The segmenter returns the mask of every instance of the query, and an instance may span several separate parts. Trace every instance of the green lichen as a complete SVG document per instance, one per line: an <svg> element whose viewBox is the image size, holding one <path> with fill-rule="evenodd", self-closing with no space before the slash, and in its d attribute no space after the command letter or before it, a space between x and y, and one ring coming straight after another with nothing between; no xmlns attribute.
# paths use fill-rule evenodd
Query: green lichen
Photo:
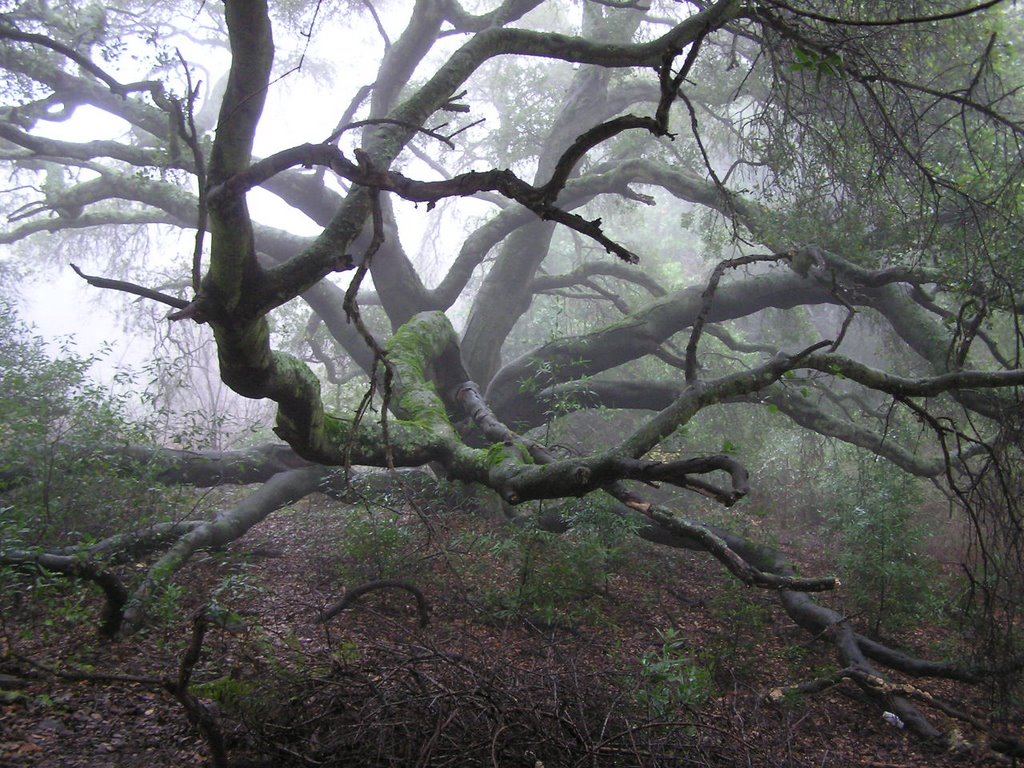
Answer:
<svg viewBox="0 0 1024 768"><path fill-rule="evenodd" d="M333 445L344 445L349 439L351 432L351 422L345 419L339 418L330 414L325 414L324 421L324 435L326 440Z"/></svg>
<svg viewBox="0 0 1024 768"><path fill-rule="evenodd" d="M419 313L401 327L387 344L388 356L395 364L416 366L422 371L426 362L439 357L448 346L457 342L454 330L450 322L443 312L436 311Z"/></svg>
<svg viewBox="0 0 1024 768"><path fill-rule="evenodd" d="M390 441L391 457L396 466L419 466L428 462L442 459L453 452L452 442L448 437L417 422L390 420L388 424L388 438L386 442L381 422L367 419L354 428L350 420L325 414L324 425L325 440L336 454L333 463L341 464L347 456L353 463L384 466L388 455L387 446Z"/></svg>
<svg viewBox="0 0 1024 768"><path fill-rule="evenodd" d="M402 391L398 394L397 401L392 403L392 410L401 416L399 422L410 424L447 432L452 428L446 409L433 384L425 382L415 386L403 386Z"/></svg>
<svg viewBox="0 0 1024 768"><path fill-rule="evenodd" d="M272 362L275 379L279 386L286 390L283 396L303 399L311 397L320 398L320 381L305 362L289 354L275 351L272 355Z"/></svg>
<svg viewBox="0 0 1024 768"><path fill-rule="evenodd" d="M515 447L507 445L503 443L495 443L485 450L485 462L488 468L494 468L506 462L518 460L515 454Z"/></svg>
<svg viewBox="0 0 1024 768"><path fill-rule="evenodd" d="M438 460L448 463L459 453L464 463L469 457L452 424L444 402L438 392L438 385L428 372L435 361L445 365L445 356L457 355L457 342L453 328L442 312L419 314L401 327L386 346L387 361L394 374L388 405L396 417L387 421L391 457L397 465L410 466ZM355 427L351 420L324 414L320 425L310 422L318 434L318 460L339 463L348 455L353 462L380 465L389 457L382 424L375 419L367 419ZM295 387L295 394L306 391L304 363L293 368L290 360L281 359L278 371L288 382L282 394L286 400L291 393L286 387ZM507 457L520 464L521 449ZM470 473L487 475L486 466ZM474 458L468 463L475 464L480 458Z"/></svg>
<svg viewBox="0 0 1024 768"><path fill-rule="evenodd" d="M439 358L456 342L454 330L446 316L441 312L419 313L399 329L387 345L387 357L397 373L398 380L394 383L394 400L391 407L402 420L415 423L443 433L452 434L452 429L446 408L433 382L429 380L429 363Z"/></svg>

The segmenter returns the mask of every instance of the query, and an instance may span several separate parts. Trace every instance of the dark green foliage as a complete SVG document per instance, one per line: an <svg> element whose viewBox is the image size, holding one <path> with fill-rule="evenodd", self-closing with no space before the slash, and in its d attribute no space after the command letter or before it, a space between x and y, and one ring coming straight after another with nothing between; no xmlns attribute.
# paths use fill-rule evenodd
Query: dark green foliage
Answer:
<svg viewBox="0 0 1024 768"><path fill-rule="evenodd" d="M161 515L165 511L166 493L135 471L126 472L115 452L119 446L145 442L145 429L129 420L127 400L90 379L90 371L102 356L79 356L67 341L58 348L56 357L51 357L44 341L18 320L9 304L0 304L0 529L5 546L68 545L102 537Z"/></svg>
<svg viewBox="0 0 1024 768"><path fill-rule="evenodd" d="M924 551L929 533L915 518L921 500L920 481L867 454L856 451L851 472L840 481L830 522L840 539L838 562L844 587L844 595L851 601L850 612L861 614L875 636L895 632L918 620L934 615L936 566Z"/></svg>
<svg viewBox="0 0 1024 768"><path fill-rule="evenodd" d="M340 560L340 573L343 579L353 587L364 582L407 577L415 570L416 528L402 520L400 515L383 506L367 506L362 509L354 509L347 519L339 548Z"/></svg>
<svg viewBox="0 0 1024 768"><path fill-rule="evenodd" d="M491 567L506 575L499 585L487 587L484 592L486 608L500 618L519 617L546 625L573 623L600 615L596 600L606 591L608 579L625 561L630 540L630 524L616 515L613 509L590 497L555 510L544 510L545 518L559 517L571 529L560 535L543 530L533 519L526 519L519 528L510 534L506 531L481 541Z"/></svg>
<svg viewBox="0 0 1024 768"><path fill-rule="evenodd" d="M640 673L635 695L636 702L646 708L650 717L655 720L672 720L679 716L681 710L696 713L717 695L714 680L714 663L700 659L688 647L686 640L671 627L659 634L663 644L658 651L645 654L640 658Z"/></svg>

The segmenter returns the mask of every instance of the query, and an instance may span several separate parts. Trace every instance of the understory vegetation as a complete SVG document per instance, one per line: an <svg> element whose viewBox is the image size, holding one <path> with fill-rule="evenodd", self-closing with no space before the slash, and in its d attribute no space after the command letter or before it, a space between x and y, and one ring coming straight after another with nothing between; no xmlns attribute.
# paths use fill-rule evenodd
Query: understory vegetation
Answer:
<svg viewBox="0 0 1024 768"><path fill-rule="evenodd" d="M25 725L118 702L138 701L140 691L150 691L146 713L122 705L61 735L72 751L100 763L104 756L127 760L146 758L145 745L164 740L158 760L207 758L211 750L162 682L177 675L199 614L210 617L201 656L193 662L189 692L213 713L215 729L234 765L438 765L597 764L610 766L739 765L845 765L864 739L893 763L940 765L972 760L977 745L968 742L920 751L866 703L844 703L845 716L828 712L851 689L813 696L789 693L782 702L769 703L772 688L836 670L827 645L802 643L765 596L735 585L701 555L667 554L623 531L619 520L598 519L565 536L525 528L509 536L499 530L508 524L410 489L415 477L400 492L401 503L355 484L350 496L340 501L317 495L276 513L253 539L204 556L159 597L151 622L130 648L109 649L92 634L102 602L94 588L36 571L3 571L5 653L0 671L20 676L20 685L6 688L5 754L17 764L53 764L23 748L23 744L53 745L8 719L18 711ZM382 583L324 624L318 618L338 597L368 583ZM956 636L949 624L928 616L923 643ZM428 606L428 624L421 626L415 598L395 581L419 591ZM832 533L825 525L806 536L825 542ZM1005 712L1006 724L1020 722L1016 705ZM297 535L313 526L324 534L313 539ZM824 556L807 565L828 566Z"/></svg>
<svg viewBox="0 0 1024 768"><path fill-rule="evenodd" d="M29 724L108 701L133 701L145 690L146 713L98 718L71 734L72 752L132 759L147 755L138 745L172 739L157 761L225 754L240 765L516 765L527 759L550 765L804 765L846 765L850 755L841 748L824 757L822 740L862 739L866 727L878 752L905 764L952 765L979 755L965 728L960 741L918 753L864 702L838 721L826 713L838 693L770 695L782 685L837 673L827 645L799 642L766 596L720 574L705 556L666 552L637 538L637 522L591 498L522 510L434 478L425 470L394 472L357 468L335 489L277 510L252 539L207 552L157 594L150 621L125 658L92 634L104 605L98 589L30 562L1 568L5 755L16 764L51 764L31 747L48 744L10 718L16 712ZM760 493L746 510L716 514L716 521L769 543L818 553L801 566L835 572L851 586L832 597L835 608L877 638L917 627L910 650L967 662L975 652L963 636L956 564L968 544L931 488L856 451L822 440L794 456L794 435L768 418L740 450L751 464L778 473L786 463L804 503ZM5 409L2 429L33 438L8 453L8 466L32 456L45 471L21 472L2 489L5 548L40 553L65 545L97 544L121 530L212 515L247 494L245 487L186 491L158 480L159 466L144 468L108 451L119 440L138 440L126 402L87 378L93 361L62 347L59 360L8 310L4 315L4 398L26 407ZM1021 723L1017 678L1005 677L990 688L1005 728ZM205 730L167 683L188 666L187 693L211 714ZM564 440L622 426L608 414L589 424L555 423ZM132 558L114 557L105 565L129 583L151 557L143 547ZM63 500L56 480L91 492ZM204 626L199 655L188 657L199 620ZM680 438L699 441L701 428L720 429L718 418ZM340 595L366 592L331 613ZM784 503L791 517L758 512ZM543 519L558 519L561 533L538 526ZM827 736L812 725L827 716L832 726ZM117 728L137 735L109 740Z"/></svg>

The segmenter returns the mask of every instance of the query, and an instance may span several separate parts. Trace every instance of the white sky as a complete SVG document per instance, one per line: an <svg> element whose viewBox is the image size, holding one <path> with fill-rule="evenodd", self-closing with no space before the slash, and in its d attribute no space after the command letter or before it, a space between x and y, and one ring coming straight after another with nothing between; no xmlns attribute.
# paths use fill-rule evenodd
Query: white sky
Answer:
<svg viewBox="0 0 1024 768"><path fill-rule="evenodd" d="M337 22L318 25L307 51L303 71L290 74L271 85L253 153L260 157L305 142L321 142L329 135L359 88L373 82L384 45L367 19L355 29ZM66 262L73 259L87 273L117 278L87 258L73 257L58 265L32 267L19 285L18 308L21 319L34 327L37 334L51 341L51 352L58 353L57 339L74 338L74 349L83 357L107 350L102 362L93 369L93 377L109 385L118 369L129 368L138 371L153 357L153 332L126 330L126 318L137 309L138 297L91 287L73 272ZM458 251L462 225L452 226L450 217L440 226L434 226L447 206L439 205L433 212L396 199L402 245L420 267L427 284L435 283ZM71 121L39 125L39 133L71 141L106 139L124 140L129 124L94 108L82 106ZM248 196L254 219L302 235L317 235L321 228L271 194L256 189ZM189 41L175 39L187 61L201 63L203 70L194 72L194 77L216 81L230 63L225 52L198 51ZM166 250L148 253L147 264L191 258L191 247L183 248L182 242L191 240L191 232L184 237L170 237L162 247L156 237L151 237L155 246ZM393 41L402 30L411 4L399 4L385 21ZM461 200L452 204L476 216L492 210L491 205ZM237 413L249 413L253 405L223 388L220 396L233 403ZM435 174L417 161L406 164L406 173L423 178L433 178ZM147 73L123 69L110 71L124 83L145 78ZM25 246L0 247L0 261L11 257ZM31 247L47 249L45 234L30 240ZM278 77L287 68L280 57L273 76ZM345 52L339 56L338 40L344 40ZM423 66L429 67L438 56L434 53ZM456 307L452 319L458 324L460 308ZM460 43L454 38L443 47L450 48ZM333 278L344 285L344 274ZM199 387L214 385L207 380ZM157 331L166 334L168 326Z"/></svg>
<svg viewBox="0 0 1024 768"><path fill-rule="evenodd" d="M381 46L380 39L344 37L351 54L338 61L336 30L319 28L307 53L307 71L315 69L318 58L336 67L331 85L315 81L304 72L292 74L271 87L255 150L259 157L299 143L323 141L358 88L374 79L374 68ZM89 286L66 265L36 270L20 283L18 308L23 320L31 324L44 338L75 336L77 350L88 355L107 343L113 346L110 362L140 363L149 356L149 338L130 338L124 331L117 311L135 297L98 296L101 290ZM58 139L70 140L123 139L128 130L128 124L93 107L80 107L72 120L40 125L37 133ZM274 196L257 190L250 197L250 206L257 219L302 235L315 235L320 229ZM188 49L188 40L167 41L182 46L186 60L200 62L209 73L196 73L214 79L228 67L227 54ZM114 70L114 75L126 81L141 79L146 73ZM167 261L181 258L179 244L168 244ZM0 260L14 258L14 248L0 246ZM101 270L84 261L79 265L88 273L98 274ZM45 248L45 235L35 238L36 247ZM408 243L419 244L414 232Z"/></svg>

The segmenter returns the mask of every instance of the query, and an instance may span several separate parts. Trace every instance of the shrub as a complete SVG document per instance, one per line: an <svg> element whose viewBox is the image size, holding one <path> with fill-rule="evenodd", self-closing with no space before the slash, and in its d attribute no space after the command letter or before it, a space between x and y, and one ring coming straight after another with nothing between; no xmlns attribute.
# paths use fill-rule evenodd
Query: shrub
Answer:
<svg viewBox="0 0 1024 768"><path fill-rule="evenodd" d="M540 529L532 519L511 531L504 531L487 539L489 550L483 559L500 569L511 571L512 575L501 587L489 590L485 596L490 607L501 619L516 616L546 625L572 624L595 615L594 599L604 591L611 575L625 558L631 525L599 500L588 498L567 504L556 510L547 510L546 515L557 514L571 528L565 534L556 534Z"/></svg>
<svg viewBox="0 0 1024 768"><path fill-rule="evenodd" d="M646 708L649 717L658 720L673 720L682 709L697 714L716 694L713 664L705 663L688 652L685 641L674 629L670 628L659 633L662 644L658 651L645 654L640 658L640 675L635 696L637 703Z"/></svg>
<svg viewBox="0 0 1024 768"><path fill-rule="evenodd" d="M829 521L840 538L839 566L845 593L852 602L852 608L863 615L873 633L893 632L928 614L935 601L934 579L936 574L934 565L924 553L928 534L925 528L915 522L915 513L921 501L918 480L874 458L858 453L854 473L840 484L837 506Z"/></svg>
<svg viewBox="0 0 1024 768"><path fill-rule="evenodd" d="M162 514L166 510L164 494L144 477L130 477L119 464L116 449L128 442L143 442L145 426L133 424L128 416L127 400L91 380L90 371L103 356L79 356L67 340L60 345L57 356L51 359L44 340L19 321L11 305L0 301L0 536L6 544L20 547L80 543Z"/></svg>

